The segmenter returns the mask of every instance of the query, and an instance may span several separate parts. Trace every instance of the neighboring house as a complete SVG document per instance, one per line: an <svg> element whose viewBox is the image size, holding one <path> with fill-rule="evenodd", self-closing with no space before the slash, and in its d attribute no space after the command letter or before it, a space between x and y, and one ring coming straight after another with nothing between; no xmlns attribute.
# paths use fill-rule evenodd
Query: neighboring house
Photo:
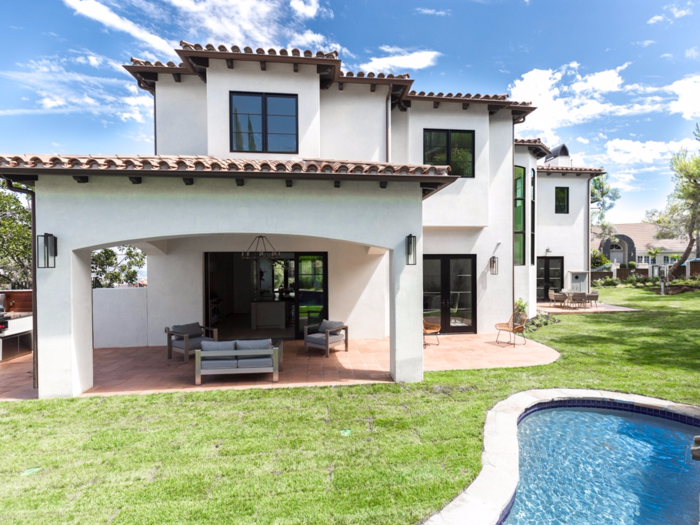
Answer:
<svg viewBox="0 0 700 525"><path fill-rule="evenodd" d="M134 60L126 68L154 98L156 151L154 156L0 156L0 176L36 186L37 232L52 232L59 239L55 268L37 271L39 397L74 396L93 386L90 254L94 249L132 243L148 254L148 285L141 339L149 346L164 345L163 327L186 322L220 323L221 333L261 337L273 331L283 337L299 337L305 325L326 318L346 321L352 338L391 338L391 376L399 382L423 379L422 319L440 322L442 334L488 332L511 316L514 299L524 297L534 315L540 264L554 283L552 257L564 257L561 270L588 270L588 180L603 170L576 169L569 166L537 166L537 160L551 152L538 140L515 141L513 128L536 108L498 95L412 92L409 76L343 72L337 54L182 44L180 65ZM255 238L262 235L275 247L261 256L245 257ZM562 186L569 189L566 212L560 211Z"/></svg>
<svg viewBox="0 0 700 525"><path fill-rule="evenodd" d="M647 267L651 264L673 264L672 256L679 256L683 254L688 244L687 240L679 239L656 239L658 229L654 224L648 223L614 224L616 241L611 241L610 239L602 240L593 236L590 249L599 249L614 264L626 264L630 262L636 262L639 267ZM656 257L649 256L648 251L657 248L661 249L660 254ZM594 228L594 233L598 233L598 229Z"/></svg>

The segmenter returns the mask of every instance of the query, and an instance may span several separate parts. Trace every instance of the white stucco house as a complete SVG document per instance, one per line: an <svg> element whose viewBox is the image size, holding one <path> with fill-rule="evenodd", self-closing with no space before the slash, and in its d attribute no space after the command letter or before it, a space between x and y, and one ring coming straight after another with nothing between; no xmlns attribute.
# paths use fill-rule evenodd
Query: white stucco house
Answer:
<svg viewBox="0 0 700 525"><path fill-rule="evenodd" d="M589 180L603 170L571 168L561 154L546 167L537 163L552 152L538 140L515 140L515 126L537 108L501 95L427 93L412 91L409 76L343 72L337 54L180 43L181 65L133 59L127 69L154 98L155 151L153 156L100 156L0 155L0 176L35 186L37 232L51 232L59 241L55 267L37 270L37 342L40 397L75 396L93 386L93 295L90 276L91 251L131 242L148 254L148 286L138 323L124 322L116 308L114 333L130 334L149 347L165 345L164 327L194 321L218 325L223 335L299 337L304 325L324 317L347 322L353 338L391 338L391 376L397 381L420 381L423 376L422 319L440 322L443 333L491 332L495 323L509 320L515 298L528 300L532 316L542 287L551 282L555 257L563 258L562 270L588 271ZM246 258L246 253L259 235L274 246L275 256ZM561 188L567 188L566 212L561 211Z"/></svg>

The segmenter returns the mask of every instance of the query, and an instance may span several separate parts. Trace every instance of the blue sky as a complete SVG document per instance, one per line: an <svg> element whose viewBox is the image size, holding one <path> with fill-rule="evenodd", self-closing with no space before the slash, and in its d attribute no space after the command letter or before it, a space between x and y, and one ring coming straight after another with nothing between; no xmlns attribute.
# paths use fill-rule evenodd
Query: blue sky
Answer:
<svg viewBox="0 0 700 525"><path fill-rule="evenodd" d="M326 50L339 49L346 69L412 74L415 89L434 92L511 93L513 99L531 101L540 108L515 130L520 137L540 137L551 146L566 142L577 165L604 166L624 195L608 216L612 222L639 222L647 209L663 207L673 185L668 165L671 154L683 147L695 152L700 144L691 138L700 116L700 0L671 2L646 0L351 0L35 0L1 3L0 12L5 38L0 65L0 152L9 153L149 154L153 152L152 100L121 67L132 56L153 60L176 59L171 50L183 39L191 42Z"/></svg>

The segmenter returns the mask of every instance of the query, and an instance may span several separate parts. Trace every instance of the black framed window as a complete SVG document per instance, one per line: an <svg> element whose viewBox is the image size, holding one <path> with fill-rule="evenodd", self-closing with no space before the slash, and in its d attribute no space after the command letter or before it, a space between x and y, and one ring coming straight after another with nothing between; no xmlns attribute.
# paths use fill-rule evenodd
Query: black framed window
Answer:
<svg viewBox="0 0 700 525"><path fill-rule="evenodd" d="M569 187L555 187L555 213L560 214L569 214Z"/></svg>
<svg viewBox="0 0 700 525"><path fill-rule="evenodd" d="M536 263L535 235L536 213L536 207L535 203L536 193L536 172L533 167L531 170L531 247L531 265L535 265Z"/></svg>
<svg viewBox="0 0 700 525"><path fill-rule="evenodd" d="M296 95L237 92L230 92L230 104L231 152L237 152L298 153L298 100Z"/></svg>
<svg viewBox="0 0 700 525"><path fill-rule="evenodd" d="M451 174L469 178L474 178L474 140L475 132L470 130L448 130L424 129L424 163L431 165L449 165Z"/></svg>
<svg viewBox="0 0 700 525"><path fill-rule="evenodd" d="M525 265L525 237L526 223L525 200L525 177L526 171L524 167L519 166L515 166L514 173L514 217L513 221L514 239L514 265Z"/></svg>

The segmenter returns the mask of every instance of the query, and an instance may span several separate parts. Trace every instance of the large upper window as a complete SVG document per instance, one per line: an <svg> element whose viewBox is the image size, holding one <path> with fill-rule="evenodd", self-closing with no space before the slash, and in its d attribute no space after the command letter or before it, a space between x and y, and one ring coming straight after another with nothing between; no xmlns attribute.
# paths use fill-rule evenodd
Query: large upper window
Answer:
<svg viewBox="0 0 700 525"><path fill-rule="evenodd" d="M569 214L569 187L555 187L555 213L560 214Z"/></svg>
<svg viewBox="0 0 700 525"><path fill-rule="evenodd" d="M290 95L230 92L231 152L298 153L298 129L297 118L298 112L297 95Z"/></svg>
<svg viewBox="0 0 700 525"><path fill-rule="evenodd" d="M514 173L514 218L513 222L514 226L514 265L525 265L525 231L526 227L525 222L526 218L525 207L525 176L526 172L525 168L519 166L515 166Z"/></svg>
<svg viewBox="0 0 700 525"><path fill-rule="evenodd" d="M531 168L531 237L531 262L530 260L531 265L535 265L536 261L535 227L536 223L536 204L535 200L536 194L535 195L536 186L535 188L536 180L536 172L534 168Z"/></svg>
<svg viewBox="0 0 700 525"><path fill-rule="evenodd" d="M424 129L424 163L431 165L447 165L451 167L450 173L464 177L474 177L474 131L446 130Z"/></svg>

